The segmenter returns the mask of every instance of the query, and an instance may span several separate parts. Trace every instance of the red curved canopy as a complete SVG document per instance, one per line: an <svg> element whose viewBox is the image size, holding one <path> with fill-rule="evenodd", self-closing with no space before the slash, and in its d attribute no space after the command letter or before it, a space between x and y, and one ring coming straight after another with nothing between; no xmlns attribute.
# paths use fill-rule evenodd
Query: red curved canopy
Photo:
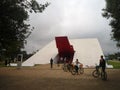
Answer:
<svg viewBox="0 0 120 90"><path fill-rule="evenodd" d="M61 36L59 37L55 37L56 42L56 46L58 49L58 53L60 57L71 57L69 58L73 57L74 53L74 49L72 45L70 45L69 41L67 37L68 36Z"/></svg>

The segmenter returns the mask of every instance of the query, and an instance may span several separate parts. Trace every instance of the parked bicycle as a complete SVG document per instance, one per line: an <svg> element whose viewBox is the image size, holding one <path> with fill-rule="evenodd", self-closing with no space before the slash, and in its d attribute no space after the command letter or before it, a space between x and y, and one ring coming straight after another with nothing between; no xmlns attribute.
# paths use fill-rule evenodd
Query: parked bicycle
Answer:
<svg viewBox="0 0 120 90"><path fill-rule="evenodd" d="M69 64L67 63L62 65L62 69L66 72L69 72L67 71L71 72L72 68L71 70L72 66L72 64Z"/></svg>
<svg viewBox="0 0 120 90"><path fill-rule="evenodd" d="M66 73L68 71L67 66L67 64L63 64L62 67L62 68Z"/></svg>
<svg viewBox="0 0 120 90"><path fill-rule="evenodd" d="M105 71L103 72L102 68L98 66L96 66L96 69L92 72L92 76L96 78L99 78L101 76L102 81L103 80L107 80L107 72Z"/></svg>

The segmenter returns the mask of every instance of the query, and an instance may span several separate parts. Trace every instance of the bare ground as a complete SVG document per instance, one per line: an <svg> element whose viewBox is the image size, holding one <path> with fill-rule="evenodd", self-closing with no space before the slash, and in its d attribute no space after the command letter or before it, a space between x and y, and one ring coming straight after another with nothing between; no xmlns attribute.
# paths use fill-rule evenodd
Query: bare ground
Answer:
<svg viewBox="0 0 120 90"><path fill-rule="evenodd" d="M1 67L0 70L0 90L120 90L120 69L107 69L108 79L107 81L104 81L99 78L97 78L97 79L92 76L92 74L91 74L94 69L86 69L84 70L84 74L78 75L71 75L71 73L69 72L65 72L60 68L62 67L57 67L57 65L54 65L53 69L50 69L50 66L46 64L47 65L41 65L33 67L23 67L20 69L19 70L15 67Z"/></svg>

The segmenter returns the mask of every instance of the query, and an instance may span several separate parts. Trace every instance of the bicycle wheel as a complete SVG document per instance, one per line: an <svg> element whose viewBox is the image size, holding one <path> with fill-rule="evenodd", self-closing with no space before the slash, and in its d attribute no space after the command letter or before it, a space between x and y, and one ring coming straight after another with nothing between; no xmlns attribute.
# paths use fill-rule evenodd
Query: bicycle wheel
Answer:
<svg viewBox="0 0 120 90"><path fill-rule="evenodd" d="M95 69L92 73L92 76L96 78L98 78L100 74L100 72L96 70Z"/></svg>
<svg viewBox="0 0 120 90"><path fill-rule="evenodd" d="M79 72L78 70L79 74L83 74L84 72L84 68L79 68Z"/></svg>
<svg viewBox="0 0 120 90"><path fill-rule="evenodd" d="M72 70L71 68L71 74L74 75L76 74L76 71L74 67Z"/></svg>
<svg viewBox="0 0 120 90"><path fill-rule="evenodd" d="M67 66L65 65L63 65L62 68L66 73L67 71Z"/></svg>
<svg viewBox="0 0 120 90"><path fill-rule="evenodd" d="M64 66L64 71L67 72L68 70L67 65Z"/></svg>

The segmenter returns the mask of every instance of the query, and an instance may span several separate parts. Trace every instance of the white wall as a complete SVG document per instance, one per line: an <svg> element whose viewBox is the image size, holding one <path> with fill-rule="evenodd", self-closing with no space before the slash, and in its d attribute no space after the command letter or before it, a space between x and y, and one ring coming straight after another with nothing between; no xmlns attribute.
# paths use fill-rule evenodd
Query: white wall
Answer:
<svg viewBox="0 0 120 90"><path fill-rule="evenodd" d="M73 47L75 51L75 53L73 61L75 61L77 58L82 64L83 62L83 64L85 67L88 66L90 67L95 66L96 62L98 65L100 57L102 54L103 56L103 52L100 46L99 41L95 38L91 38L93 39L73 39L69 40L71 45L73 45ZM34 66L36 64L46 64L50 62L50 59L55 57L58 53L56 46L56 44L54 40L51 42L43 48L40 50L34 55L24 62L23 61L22 66Z"/></svg>

